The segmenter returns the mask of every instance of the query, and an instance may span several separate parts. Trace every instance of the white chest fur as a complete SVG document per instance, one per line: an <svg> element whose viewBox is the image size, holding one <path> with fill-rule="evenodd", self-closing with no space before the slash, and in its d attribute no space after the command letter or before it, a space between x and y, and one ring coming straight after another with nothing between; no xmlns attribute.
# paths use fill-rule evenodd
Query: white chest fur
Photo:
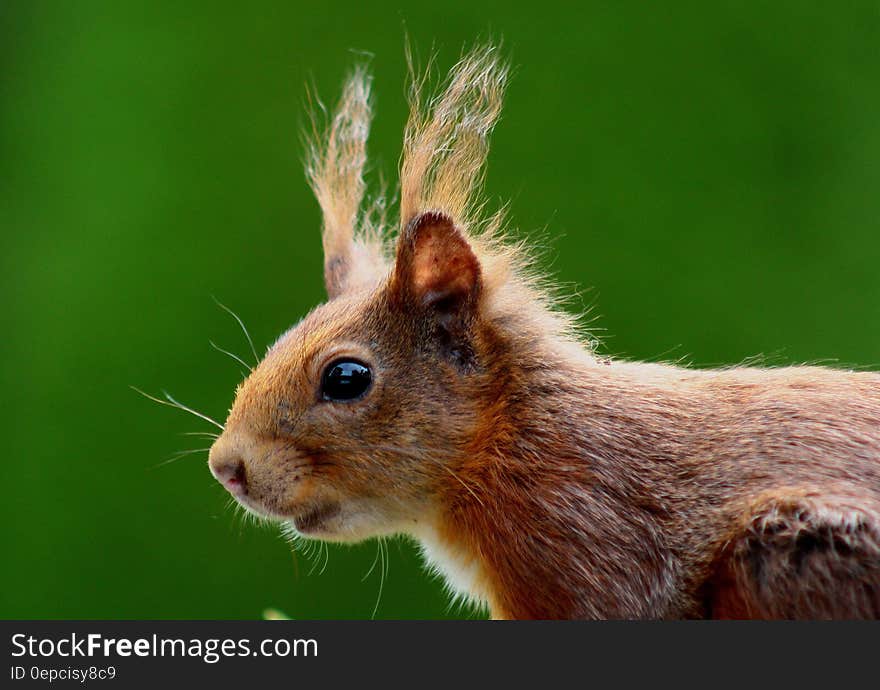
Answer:
<svg viewBox="0 0 880 690"><path fill-rule="evenodd" d="M453 599L453 603L466 602L482 607L488 606L488 599L485 590L485 581L479 561L473 556L441 539L433 529L427 529L415 536L421 548L422 554L428 568L442 578Z"/></svg>

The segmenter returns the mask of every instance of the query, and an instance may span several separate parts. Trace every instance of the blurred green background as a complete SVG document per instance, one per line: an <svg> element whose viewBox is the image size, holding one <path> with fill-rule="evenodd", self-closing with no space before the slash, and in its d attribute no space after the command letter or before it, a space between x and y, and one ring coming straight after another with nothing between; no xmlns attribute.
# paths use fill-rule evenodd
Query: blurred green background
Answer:
<svg viewBox="0 0 880 690"><path fill-rule="evenodd" d="M272 605L297 618L370 617L380 588L374 543L330 550L326 568L292 552L274 529L241 524L198 454L156 468L175 451L204 445L181 433L210 427L137 396L130 383L154 393L164 389L215 417L224 417L240 374L235 363L209 348L208 339L244 355L248 347L232 319L212 303L212 294L242 315L260 350L323 298L318 210L303 179L298 131L304 120L304 84L310 80L331 101L359 51L371 52L378 111L371 143L374 167L394 179L405 115L405 31L424 57L434 43L444 70L476 36L502 36L516 69L490 161L488 193L512 201L512 219L525 232L543 233L557 277L580 285L606 351L627 357L731 364L762 352L780 363L825 360L872 366L880 362L880 17L877 2L692 2L648 9L648 3L352 3L6 2L0 5L0 284L3 299L0 362L3 389L0 617L175 618L253 618ZM454 616L440 585L421 570L414 548L403 542L391 546L389 571L376 615L387 618Z"/></svg>

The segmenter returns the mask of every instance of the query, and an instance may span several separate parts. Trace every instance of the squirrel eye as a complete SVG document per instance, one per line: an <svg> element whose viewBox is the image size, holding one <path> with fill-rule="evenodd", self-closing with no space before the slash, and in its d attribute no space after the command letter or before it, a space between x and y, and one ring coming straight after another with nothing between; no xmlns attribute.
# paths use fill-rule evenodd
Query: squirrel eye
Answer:
<svg viewBox="0 0 880 690"><path fill-rule="evenodd" d="M350 401L362 397L370 387L372 379L372 375L369 367L362 363L354 360L337 360L332 362L324 369L321 382L321 396L324 401Z"/></svg>

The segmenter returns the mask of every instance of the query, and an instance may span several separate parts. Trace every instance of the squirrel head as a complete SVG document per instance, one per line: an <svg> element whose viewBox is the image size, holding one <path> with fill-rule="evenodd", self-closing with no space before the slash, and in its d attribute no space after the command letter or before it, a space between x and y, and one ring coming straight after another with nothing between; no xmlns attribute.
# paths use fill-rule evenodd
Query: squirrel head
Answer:
<svg viewBox="0 0 880 690"><path fill-rule="evenodd" d="M401 236L394 268L378 286L343 292L311 313L273 345L264 359L240 387L223 433L211 449L210 464L214 473L243 504L261 514L292 521L298 532L323 538L349 540L406 529L431 507L432 494L455 450L467 446L475 416L473 375L481 370L476 337L481 282L480 267L466 240L447 215L428 211L412 219ZM344 279L344 270L333 274Z"/></svg>
<svg viewBox="0 0 880 690"><path fill-rule="evenodd" d="M362 68L354 72L325 134L315 138L306 170L323 212L324 277L329 299L280 338L238 390L223 432L210 451L209 465L214 475L244 506L258 513L291 523L300 535L346 542L395 532L411 532L438 511L439 495L476 440L481 423L511 372L505 369L508 344L498 336L500 322L518 338L538 338L561 323L540 292L524 277L522 252L497 241L498 215L475 232L475 196L488 148L488 136L498 116L507 71L489 46L466 55L451 72L443 92L425 107L414 89L401 166L400 229L391 259L381 240L385 222L375 222L377 205L363 212L365 145L370 118L369 79Z"/></svg>

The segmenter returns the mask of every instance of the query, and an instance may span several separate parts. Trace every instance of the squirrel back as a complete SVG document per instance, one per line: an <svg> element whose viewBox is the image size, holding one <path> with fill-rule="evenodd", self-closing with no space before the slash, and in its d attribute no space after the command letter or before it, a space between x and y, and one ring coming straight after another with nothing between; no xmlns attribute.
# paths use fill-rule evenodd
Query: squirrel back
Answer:
<svg viewBox="0 0 880 690"><path fill-rule="evenodd" d="M400 225L394 246L384 240L389 229L381 199L365 205L366 140L370 122L370 79L363 69L354 70L328 128L315 136L306 170L323 213L324 276L329 299L281 337L242 385L209 461L213 474L249 510L284 522L308 538L349 542L389 534L411 534L455 594L488 605L496 618L880 617L880 375L811 367L693 370L669 365L622 362L600 357L556 302L525 246L505 240L501 213L482 220L479 193L490 133L499 115L508 70L493 46L483 46L462 57L439 94L427 100L415 78L400 173Z"/></svg>

